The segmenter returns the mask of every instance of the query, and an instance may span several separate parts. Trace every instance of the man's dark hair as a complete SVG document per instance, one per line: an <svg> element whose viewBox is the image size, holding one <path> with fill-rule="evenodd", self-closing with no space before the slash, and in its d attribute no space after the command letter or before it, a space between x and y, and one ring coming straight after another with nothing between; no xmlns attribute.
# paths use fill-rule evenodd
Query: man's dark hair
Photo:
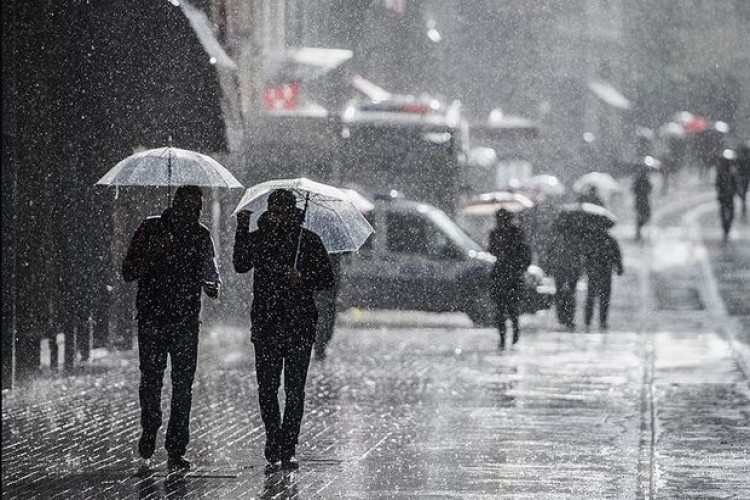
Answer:
<svg viewBox="0 0 750 500"><path fill-rule="evenodd" d="M276 189L269 194L267 203L269 209L273 207L284 210L289 210L296 207L296 197L293 192L287 189Z"/></svg>
<svg viewBox="0 0 750 500"><path fill-rule="evenodd" d="M203 194L202 190L199 186L191 185L187 185L178 187L175 193L173 201L173 206L179 206L183 204L186 199L194 198L195 197L202 198Z"/></svg>

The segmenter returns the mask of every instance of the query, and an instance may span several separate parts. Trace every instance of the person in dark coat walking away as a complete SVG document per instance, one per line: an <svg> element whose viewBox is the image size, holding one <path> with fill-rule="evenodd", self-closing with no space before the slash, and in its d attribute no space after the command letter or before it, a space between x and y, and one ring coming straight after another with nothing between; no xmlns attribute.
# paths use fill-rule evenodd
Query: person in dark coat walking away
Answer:
<svg viewBox="0 0 750 500"><path fill-rule="evenodd" d="M715 183L720 210L720 215L723 233L723 239L724 243L728 242L730 232L734 217L734 198L737 191L736 154L733 150L725 150L715 161L716 172Z"/></svg>
<svg viewBox="0 0 750 500"><path fill-rule="evenodd" d="M136 231L122 265L122 273L125 281L138 281L137 303L138 327L138 347L141 377L139 389L142 432L138 445L139 455L148 460L154 453L157 432L162 423L161 392L168 356L171 361L172 397L170 415L165 444L168 454L168 466L172 469L187 469L191 463L183 458L189 439L189 422L192 399L192 386L196 369L202 289L213 300L219 296L221 283L215 260L214 246L208 229L199 222L202 205L202 190L196 186L182 186L177 189L172 206L158 216L146 218Z"/></svg>
<svg viewBox="0 0 750 500"><path fill-rule="evenodd" d="M547 257L546 268L554 278L556 287L555 304L558 321L570 331L575 330L576 296L577 284L583 272L583 257L582 242L583 236L557 221L554 225Z"/></svg>
<svg viewBox="0 0 750 500"><path fill-rule="evenodd" d="M304 410L305 386L318 317L314 299L315 292L333 287L335 280L327 252L319 236L302 227L303 218L296 206L296 198L293 192L280 188L269 195L267 211L260 215L257 231L249 232L250 211L238 212L233 261L235 270L241 274L254 269L251 316L252 340L254 347L260 409L266 432L265 456L269 473L281 466L288 471L299 467L295 454ZM280 412L278 395L283 370L286 401L283 417Z"/></svg>
<svg viewBox="0 0 750 500"><path fill-rule="evenodd" d="M747 220L747 199L748 189L750 185L750 141L746 141L739 149L737 165L737 195L739 196L741 203L741 212L743 220Z"/></svg>
<svg viewBox="0 0 750 500"><path fill-rule="evenodd" d="M585 325L588 332L593 317L595 302L599 300L599 311L600 327L603 332L608 330L608 314L611 295L612 275L613 271L620 275L624 272L620 248L614 237L604 230L599 230L594 233L585 247L585 268L588 281L588 288L585 306Z"/></svg>
<svg viewBox="0 0 750 500"><path fill-rule="evenodd" d="M635 240L640 241L642 237L641 232L643 226L649 221L651 214L651 199L652 185L648 177L648 169L643 168L638 171L633 182L632 189L634 196L636 215L636 231Z"/></svg>
<svg viewBox="0 0 750 500"><path fill-rule="evenodd" d="M330 260L335 279L335 284L333 287L317 292L315 298L319 316L316 329L316 336L314 348L314 355L315 359L321 361L325 359L327 355L327 347L331 340L333 335L337 312L336 305L340 282L342 253L329 254Z"/></svg>
<svg viewBox="0 0 750 500"><path fill-rule="evenodd" d="M506 335L506 321L510 319L513 331L513 344L517 343L520 337L519 314L519 302L524 289L523 276L531 262L531 250L518 223L510 212L504 209L499 209L496 214L496 226L490 234L488 251L497 258L492 271L492 294L497 306L497 321L500 338L498 348L504 350Z"/></svg>

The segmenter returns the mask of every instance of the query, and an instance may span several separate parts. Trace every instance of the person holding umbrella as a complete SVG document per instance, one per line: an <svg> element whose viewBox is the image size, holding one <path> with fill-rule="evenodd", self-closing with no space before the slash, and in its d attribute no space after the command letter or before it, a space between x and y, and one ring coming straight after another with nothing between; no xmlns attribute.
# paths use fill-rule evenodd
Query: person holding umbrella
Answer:
<svg viewBox="0 0 750 500"><path fill-rule="evenodd" d="M520 337L519 316L519 303L524 286L523 277L526 270L531 263L531 251L526 241L523 233L513 214L506 209L500 208L496 213L496 226L490 234L488 251L497 258L492 271L492 293L497 306L497 319L500 338L498 348L502 350L505 346L506 334L506 320L511 319L513 333L513 344L517 343Z"/></svg>
<svg viewBox="0 0 750 500"><path fill-rule="evenodd" d="M138 315L138 348L141 377L139 388L142 433L138 445L139 456L148 461L154 453L157 432L162 423L161 390L168 356L171 360L172 399L170 416L165 445L168 453L168 468L173 469L188 469L191 463L183 458L189 439L189 422L192 399L192 386L196 369L202 289L213 300L219 296L221 282L214 258L214 245L208 229L199 222L202 205L202 189L197 186L180 186L176 191L172 205L159 216L146 218L134 234L122 266L124 281L139 281L136 304Z"/></svg>
<svg viewBox="0 0 750 500"><path fill-rule="evenodd" d="M233 260L235 272L244 273L254 270L253 287L254 294L251 312L252 328L251 339L254 345L260 409L266 432L265 456L268 472L281 468L292 470L299 467L295 454L304 410L305 386L318 317L314 299L314 292L334 287L335 279L327 251L319 235L302 227L307 213L297 208L295 193L288 189L275 189L267 196L267 209L257 220L258 229L250 232L251 210L245 209L238 211ZM279 409L278 392L283 370L286 401L283 418Z"/></svg>

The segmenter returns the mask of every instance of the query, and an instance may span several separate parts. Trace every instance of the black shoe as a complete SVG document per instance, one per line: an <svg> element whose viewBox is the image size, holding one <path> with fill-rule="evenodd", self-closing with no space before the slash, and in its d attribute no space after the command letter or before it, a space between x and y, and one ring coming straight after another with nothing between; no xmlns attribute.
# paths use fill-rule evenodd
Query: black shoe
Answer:
<svg viewBox="0 0 750 500"><path fill-rule="evenodd" d="M280 470L282 466L282 462L280 461L267 461L266 465L264 470L265 474L271 474L276 472Z"/></svg>
<svg viewBox="0 0 750 500"><path fill-rule="evenodd" d="M153 456L155 449L156 438L156 434L146 433L148 432L143 431L139 440L138 447L138 451L141 458L145 459L149 459Z"/></svg>
<svg viewBox="0 0 750 500"><path fill-rule="evenodd" d="M284 470L290 471L299 469L299 460L294 456L289 457L289 458L282 460L281 464L281 468Z"/></svg>
<svg viewBox="0 0 750 500"><path fill-rule="evenodd" d="M519 341L520 337L520 332L514 332L512 342L514 345Z"/></svg>
<svg viewBox="0 0 750 500"><path fill-rule="evenodd" d="M181 456L170 456L168 459L167 466L169 470L188 470L191 466L191 462L185 459Z"/></svg>

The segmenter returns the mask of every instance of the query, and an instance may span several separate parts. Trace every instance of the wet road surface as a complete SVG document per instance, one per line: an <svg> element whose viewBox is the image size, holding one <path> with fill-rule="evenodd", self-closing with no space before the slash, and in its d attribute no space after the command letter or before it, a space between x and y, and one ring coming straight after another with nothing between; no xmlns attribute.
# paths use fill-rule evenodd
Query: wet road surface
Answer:
<svg viewBox="0 0 750 500"><path fill-rule="evenodd" d="M218 329L205 332L195 389L189 455L195 466L188 475L166 474L162 431L158 441L154 475L136 477L135 444L138 436L137 361L134 351L102 357L74 377L45 376L23 388L2 393L2 498L687 498L750 498L750 389L746 371L747 309L733 309L731 293L748 280L735 278L740 255L750 255L742 230L731 247L716 250L710 210L687 217L699 198L687 197L662 206L645 244L634 244L626 216L617 230L626 256L626 275L615 278L610 332L560 332L552 311L524 317L521 343L504 352L496 351L497 335L492 329L472 328L463 315L348 311L340 319L327 361L311 365L304 423L298 453L302 466L298 472L263 475L263 430L257 406L252 347L244 330ZM700 235L690 228L693 219L702 224Z"/></svg>

